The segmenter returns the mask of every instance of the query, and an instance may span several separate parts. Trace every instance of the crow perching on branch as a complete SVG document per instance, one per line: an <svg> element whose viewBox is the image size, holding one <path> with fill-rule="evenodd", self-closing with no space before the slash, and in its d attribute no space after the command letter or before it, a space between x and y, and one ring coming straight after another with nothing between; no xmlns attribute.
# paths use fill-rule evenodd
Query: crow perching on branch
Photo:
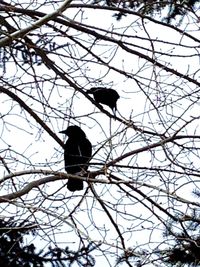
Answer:
<svg viewBox="0 0 200 267"><path fill-rule="evenodd" d="M88 94L93 94L95 101L98 103L104 104L110 107L115 115L116 115L117 105L117 101L120 97L118 93L113 89L109 89L101 87L94 87L87 91Z"/></svg>
<svg viewBox="0 0 200 267"><path fill-rule="evenodd" d="M87 171L88 167L88 164L91 158L92 154L92 146L90 142L86 137L86 136L84 132L80 127L76 126L69 126L66 130L59 132L68 136L68 140L66 142L64 146L64 152L65 170L70 174L76 174L78 173ZM82 190L83 188L83 181L75 179L69 179L67 184L67 188L71 191Z"/></svg>

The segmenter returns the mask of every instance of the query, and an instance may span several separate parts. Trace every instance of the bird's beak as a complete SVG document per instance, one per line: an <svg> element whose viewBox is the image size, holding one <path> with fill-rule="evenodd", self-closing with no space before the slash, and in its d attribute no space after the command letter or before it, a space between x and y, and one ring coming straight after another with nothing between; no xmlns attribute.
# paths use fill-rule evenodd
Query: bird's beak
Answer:
<svg viewBox="0 0 200 267"><path fill-rule="evenodd" d="M64 134L66 133L66 130L64 130L62 131L58 132Z"/></svg>

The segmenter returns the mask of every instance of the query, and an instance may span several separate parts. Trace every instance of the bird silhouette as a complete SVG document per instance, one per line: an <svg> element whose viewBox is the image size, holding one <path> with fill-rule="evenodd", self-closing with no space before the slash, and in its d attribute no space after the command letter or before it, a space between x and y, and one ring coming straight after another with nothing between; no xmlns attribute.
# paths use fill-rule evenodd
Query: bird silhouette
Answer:
<svg viewBox="0 0 200 267"><path fill-rule="evenodd" d="M109 89L101 87L94 87L88 90L87 91L88 94L93 94L94 100L98 103L104 104L110 107L115 115L116 115L117 105L117 101L120 97L118 93L113 89Z"/></svg>
<svg viewBox="0 0 200 267"><path fill-rule="evenodd" d="M69 126L66 130L59 132L68 136L68 140L66 142L64 146L64 154L65 170L70 174L76 174L78 173L87 171L88 167L88 164L91 158L92 152L92 146L90 142L87 138L84 132L80 127L76 126ZM67 184L67 188L71 191L73 192L77 190L82 190L83 188L83 181L75 179L69 179Z"/></svg>

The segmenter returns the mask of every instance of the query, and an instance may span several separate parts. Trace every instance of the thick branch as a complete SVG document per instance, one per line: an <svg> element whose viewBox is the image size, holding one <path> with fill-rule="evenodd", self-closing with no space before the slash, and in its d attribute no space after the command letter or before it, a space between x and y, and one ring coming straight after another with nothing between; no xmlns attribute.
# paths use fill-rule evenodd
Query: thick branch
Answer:
<svg viewBox="0 0 200 267"><path fill-rule="evenodd" d="M50 14L48 14L41 18L31 25L23 29L21 29L11 34L7 37L1 39L0 42L0 47L9 44L11 40L13 40L17 38L22 38L28 33L40 27L45 24L49 21L55 18L68 8L72 0L65 0L63 4L56 10Z"/></svg>

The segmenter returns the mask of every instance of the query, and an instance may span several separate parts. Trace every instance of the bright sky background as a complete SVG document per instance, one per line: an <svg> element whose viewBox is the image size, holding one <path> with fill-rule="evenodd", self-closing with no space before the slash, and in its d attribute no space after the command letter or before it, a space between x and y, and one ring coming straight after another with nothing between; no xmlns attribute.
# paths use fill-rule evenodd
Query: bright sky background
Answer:
<svg viewBox="0 0 200 267"><path fill-rule="evenodd" d="M91 63L86 63L88 68L87 75L90 79L85 78L81 76L81 69L73 74L78 85L88 89L92 86L101 85L101 80L111 88L116 89L121 97L118 103L118 109L121 115L127 119L131 116L136 125L140 127L145 126L162 132L166 126L159 123L159 116L163 116L163 121L169 121L175 113L178 118L190 106L192 101L181 99L182 90L189 92L198 89L193 85L177 81L177 77L168 76L166 72L133 55L128 54L119 49L115 49L107 42L99 41L99 45L92 50L99 54L106 60L112 52L114 56L111 62L111 66L120 68L137 78L141 77L145 84L149 81L149 86L144 88L155 106L160 109L160 114L157 113L133 79L128 79L112 70L108 73L106 67ZM193 72L195 78L199 78L199 56L196 43L190 39L181 35L174 30L145 20L145 32L141 25L141 21L134 16L123 17L122 21L116 21L111 12L92 10L77 13L78 9L70 9L63 14L77 22L82 18L84 22L92 27L98 27L100 32L104 29L112 29L116 28L119 33L127 34L126 42L140 46L136 50L149 56L154 57L151 51L146 53L145 49L152 49L152 44L148 39L154 39L153 45L154 51L167 52L173 56L162 56L159 60L170 62L168 66L184 74ZM0 120L2 132L0 142L2 151L10 146L16 153L16 161L10 162L13 171L20 171L32 168L45 168L64 172L62 148L48 135L44 131L39 131L33 119L27 114L24 120L24 113L15 103L8 99L5 95L1 94L1 116L4 116L8 127L4 127L4 117ZM63 139L58 132L69 125L64 116L70 112L80 116L79 122L83 123L82 128L93 145L93 150L96 151L109 136L123 130L125 126L116 121L112 120L110 129L110 119L102 113L79 92L75 95L72 110L65 109L75 90L69 88L64 81L58 81L57 90L51 92L52 84L48 82L43 82L44 93L51 105L55 108L59 107L59 112L51 113L46 107L46 114L50 116L49 127ZM136 223L141 224L141 220L129 222L133 232L128 231L124 234L124 238L130 246L142 244L143 249L147 246L156 246L156 242L160 243L160 235L163 230L151 216L139 203L129 203L129 199L123 199L116 186L96 184L95 188L99 195L111 205L119 203L119 209L123 209L123 203L127 203L128 213L133 214L138 218L142 215L147 220L140 228ZM110 225L109 221L100 210L90 191L81 205L81 211L75 217L81 230L93 240L104 240L105 236L100 236L97 228L108 228L105 244L106 249L106 242L116 245L116 231ZM43 188L53 197L41 204L42 200L38 199L34 200L38 210L36 214L38 221L49 223L49 218L52 219L53 211L64 219L80 200L80 196L72 199L65 187L57 196L57 201L52 201L57 191L65 182L48 183ZM127 130L125 138L120 135L113 138L112 145L116 146L113 152L107 145L91 162L104 162L106 156L111 152L111 159L117 157L123 153L138 148L143 145L132 130ZM64 247L68 244L72 249L77 239L73 232L66 234L66 224L62 224L53 233L46 225L46 233L41 233L42 239L47 232L53 241L58 239ZM165 160L164 152L156 152L153 159L151 153L144 152L132 159L132 165L151 166L153 161L154 166L159 166L161 160ZM24 74L21 80L14 81L34 97L37 96L38 91L35 87L34 79L30 80L30 75ZM188 16L182 23L182 28L197 37L197 24L193 24L186 27L190 18ZM188 109L184 116L187 120L194 116L199 116L199 104L197 103ZM20 71L15 69L13 63L10 63L9 72L0 74L8 77L11 84ZM141 181L155 185L166 186L159 180L158 176L149 178L141 177ZM26 183L36 178L33 174L23 177L17 177L17 181L22 188ZM186 198L191 196L191 190L194 185L189 183L187 187L182 187L179 193ZM37 66L37 74L48 78L53 73L42 66ZM119 177L126 178L136 175L129 170L119 174L114 168L113 172ZM96 257L96 267L109 266L105 259ZM38 192L34 190L25 197L27 204L33 200ZM193 133L195 128L198 133L200 123L196 122L188 128L188 133ZM113 213L121 229L127 221ZM174 103L172 110L162 107L162 103L168 103L169 99ZM72 54L77 57L82 55L86 52L73 50ZM18 209L13 206L13 213L20 212L24 216L25 209ZM52 215L48 217L41 211L45 206ZM30 105L34 102L28 96L24 96L24 100ZM129 141L133 139L132 145L119 144L126 139ZM167 200L160 195L158 201L164 201L163 206L168 205ZM40 104L34 103L33 110L42 110ZM88 225L88 233L81 227L81 223ZM153 195L151 187L142 191ZM68 28L67 35L75 34L74 30ZM80 35L80 39L87 41L88 35ZM27 165L21 162L25 154L27 158ZM65 43L67 38L59 39L59 44ZM5 168L0 168L1 176L5 175ZM113 247L113 253L121 254L122 250L117 251ZM194 165L198 165L197 158L194 154ZM58 66L67 67L61 62L56 62ZM160 82L153 78L160 74ZM119 164L125 164L129 162L129 158ZM81 117L86 114L90 114L95 111L95 113L89 116ZM96 222L95 226L90 223L91 219ZM8 187L4 186L1 190L7 191ZM151 233L153 225L157 230ZM56 56L51 55L52 59L58 60ZM179 182L188 181L183 177ZM54 225L58 222L54 220L50 224ZM115 256L111 261L114 267ZM95 79L99 79L99 83L94 83ZM177 90L173 91L175 82ZM189 160L182 158L183 163ZM2 152L8 157L8 152ZM173 179L169 174L168 180ZM53 118L60 115L60 119ZM148 244L150 237L152 244ZM66 58L71 66L70 59ZM91 170L97 169L94 166ZM44 242L40 240L40 245Z"/></svg>

